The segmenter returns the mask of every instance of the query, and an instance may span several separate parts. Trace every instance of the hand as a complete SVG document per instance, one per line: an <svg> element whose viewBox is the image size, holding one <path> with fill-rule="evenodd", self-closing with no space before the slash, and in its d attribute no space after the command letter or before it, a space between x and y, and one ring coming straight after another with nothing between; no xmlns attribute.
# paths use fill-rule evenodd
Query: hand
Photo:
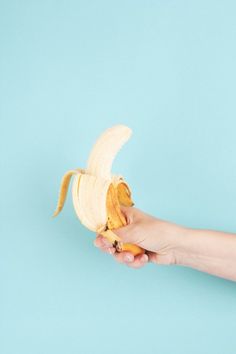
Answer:
<svg viewBox="0 0 236 354"><path fill-rule="evenodd" d="M183 227L167 221L158 219L145 213L138 209L133 207L122 207L121 209L127 220L127 225L114 231L121 239L123 243L132 243L138 245L146 250L145 254L135 256L135 258L131 252L117 252L113 246L105 237L98 235L94 241L94 245L103 251L112 254L117 261L134 268L139 268L148 262L151 262L159 264L175 264L175 250L178 246L181 236L185 230Z"/></svg>

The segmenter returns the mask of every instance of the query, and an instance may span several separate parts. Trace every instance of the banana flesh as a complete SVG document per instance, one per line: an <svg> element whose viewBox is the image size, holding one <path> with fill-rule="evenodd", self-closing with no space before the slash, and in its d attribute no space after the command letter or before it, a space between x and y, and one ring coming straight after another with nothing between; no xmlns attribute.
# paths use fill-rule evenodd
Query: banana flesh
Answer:
<svg viewBox="0 0 236 354"><path fill-rule="evenodd" d="M72 195L73 205L77 216L83 225L92 231L101 234L109 240L116 248L117 252L125 251L129 251L136 255L144 253L146 251L137 245L126 243L122 243L121 239L112 231L126 225L127 221L121 210L121 206L134 206L131 196L131 192L129 186L122 176L111 175L111 171L113 160L123 145L130 137L132 133L131 129L123 125L117 125L105 131L96 142L89 156L86 169L79 169L69 170L62 178L57 206L53 216L57 216L63 208L71 179L73 176Z"/></svg>

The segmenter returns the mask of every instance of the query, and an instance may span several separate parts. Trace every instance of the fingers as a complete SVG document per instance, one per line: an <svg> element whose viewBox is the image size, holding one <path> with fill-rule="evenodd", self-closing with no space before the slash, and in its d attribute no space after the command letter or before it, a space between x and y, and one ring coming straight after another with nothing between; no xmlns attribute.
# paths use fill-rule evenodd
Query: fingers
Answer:
<svg viewBox="0 0 236 354"><path fill-rule="evenodd" d="M121 211L125 217L126 219L127 224L129 224L133 222L133 209L135 208L131 207L127 207L122 205L120 207Z"/></svg>
<svg viewBox="0 0 236 354"><path fill-rule="evenodd" d="M111 254L115 259L117 262L122 263L130 267L135 268L139 268L145 265L149 260L149 258L147 254L143 254L135 256L130 252L125 251L121 252L116 252L116 250L108 240L104 237L100 235L97 235L96 239L94 241L94 246L100 248L103 252Z"/></svg>
<svg viewBox="0 0 236 354"><path fill-rule="evenodd" d="M121 239L123 243L132 243L136 244L139 241L140 237L140 226L138 222L139 216L138 218L139 212L139 210L133 207L129 207L121 206L121 210L124 215L126 219L127 225L123 226L112 231Z"/></svg>
<svg viewBox="0 0 236 354"><path fill-rule="evenodd" d="M106 238L100 235L98 235L94 241L94 246L100 248L103 252L111 254L114 254L116 251L114 247L112 245Z"/></svg>
<svg viewBox="0 0 236 354"><path fill-rule="evenodd" d="M135 256L135 258L133 262L129 264L128 265L133 268L139 268L143 266L148 263L149 259L147 254L143 254L141 255Z"/></svg>
<svg viewBox="0 0 236 354"><path fill-rule="evenodd" d="M129 207L121 205L120 204L120 208L126 219L127 223L128 224L132 224L135 220L137 216L139 213L139 209L138 209L134 207Z"/></svg>
<svg viewBox="0 0 236 354"><path fill-rule="evenodd" d="M114 230L112 230L122 241L124 243L135 243L137 236L136 238L135 225L133 224L128 224L125 226L121 227Z"/></svg>
<svg viewBox="0 0 236 354"><path fill-rule="evenodd" d="M122 263L130 263L134 262L134 258L135 258L132 253L128 252L124 252L126 251L122 252L117 252L114 254L114 258L115 258L117 262Z"/></svg>
<svg viewBox="0 0 236 354"><path fill-rule="evenodd" d="M105 237L101 235L97 235L94 241L94 245L97 247L109 247L113 245L105 238Z"/></svg>
<svg viewBox="0 0 236 354"><path fill-rule="evenodd" d="M140 268L146 264L147 262L148 264L148 258L147 254L138 255L134 257L132 253L128 252L122 252L120 253L114 253L114 258L120 263L126 264L128 266L132 268Z"/></svg>

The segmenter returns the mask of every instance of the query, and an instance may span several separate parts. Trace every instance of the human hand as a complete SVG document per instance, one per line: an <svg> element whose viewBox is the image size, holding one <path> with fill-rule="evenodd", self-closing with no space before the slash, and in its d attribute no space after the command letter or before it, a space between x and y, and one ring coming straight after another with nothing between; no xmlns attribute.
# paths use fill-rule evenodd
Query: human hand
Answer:
<svg viewBox="0 0 236 354"><path fill-rule="evenodd" d="M132 207L122 207L121 209L127 220L127 225L113 231L116 235L120 237L123 243L133 243L145 249L145 254L135 256L130 252L125 251L121 252L116 252L116 250L110 242L106 238L99 234L94 241L94 245L100 248L104 252L112 254L117 261L134 268L139 268L148 262L151 262L159 264L175 264L175 251L181 239L181 235L185 232L185 228L183 227L167 221L159 219L147 214L136 208Z"/></svg>

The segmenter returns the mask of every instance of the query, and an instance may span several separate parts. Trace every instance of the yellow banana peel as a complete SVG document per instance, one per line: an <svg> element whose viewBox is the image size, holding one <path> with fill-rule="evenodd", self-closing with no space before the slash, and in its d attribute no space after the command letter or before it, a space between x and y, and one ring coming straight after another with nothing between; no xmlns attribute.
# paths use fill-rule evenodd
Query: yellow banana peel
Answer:
<svg viewBox="0 0 236 354"><path fill-rule="evenodd" d="M53 216L57 216L63 208L71 179L73 176L72 195L73 203L75 211L82 224L92 231L100 234L107 238L115 247L117 252L128 251L135 255L141 254L146 251L137 245L128 243L123 243L121 239L112 231L126 225L127 221L121 210L121 206L134 206L131 196L131 191L129 186L122 176L115 176L111 174L111 169L113 161L116 155L125 142L129 139L132 133L131 129L123 125L118 125L106 130L97 140L89 156L86 169L79 169L69 170L62 178L57 206Z"/></svg>

